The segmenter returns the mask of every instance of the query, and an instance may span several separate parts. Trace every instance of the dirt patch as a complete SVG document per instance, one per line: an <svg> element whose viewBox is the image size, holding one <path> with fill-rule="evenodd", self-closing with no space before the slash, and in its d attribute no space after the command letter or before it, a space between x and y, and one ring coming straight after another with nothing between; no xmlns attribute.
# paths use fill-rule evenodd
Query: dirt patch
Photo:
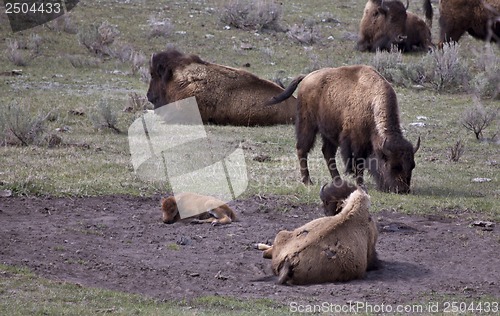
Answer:
<svg viewBox="0 0 500 316"><path fill-rule="evenodd" d="M263 259L260 252L252 248L253 243L271 241L279 230L295 228L323 214L319 205L286 205L287 212L275 211L283 204L282 200L271 197L235 201L229 204L238 212L240 221L226 226L195 225L183 223L167 225L160 222L159 197L144 198L114 196L89 198L0 198L0 263L28 267L40 276L77 283L82 285L136 293L165 300L217 295L250 298L268 298L287 304L291 302L320 302L341 303L351 301L363 301L375 304L390 303L418 302L437 294L474 298L484 295L500 297L500 237L498 225L493 228L471 227L471 223L482 218L473 214L438 214L431 216L409 216L387 211L378 212L374 215L379 225L380 234L377 249L383 264L382 269L368 273L365 279L344 283L303 286L279 286L265 276L271 276L270 261Z"/></svg>

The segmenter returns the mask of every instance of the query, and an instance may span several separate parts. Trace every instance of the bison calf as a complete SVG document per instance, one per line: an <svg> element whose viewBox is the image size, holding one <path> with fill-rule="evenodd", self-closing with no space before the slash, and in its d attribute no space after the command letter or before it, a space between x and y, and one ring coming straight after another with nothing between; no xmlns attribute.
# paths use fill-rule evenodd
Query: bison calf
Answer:
<svg viewBox="0 0 500 316"><path fill-rule="evenodd" d="M228 224L236 220L236 216L233 210L226 204L222 201L212 197L197 194L189 192L185 192L177 195L166 198L162 198L161 202L162 212L162 219L164 223L171 224L181 220L179 209L183 210L188 213L198 214L190 223L210 223L213 225L217 225Z"/></svg>
<svg viewBox="0 0 500 316"><path fill-rule="evenodd" d="M378 262L375 247L378 236L377 226L369 214L370 198L361 188L350 194L340 212L335 215L316 219L292 231L280 231L275 238L273 245L264 251L264 257L272 259L272 269L274 274L279 276L278 283L283 284L287 283L294 284L310 284L343 281L347 281L364 277L366 271L377 268Z"/></svg>

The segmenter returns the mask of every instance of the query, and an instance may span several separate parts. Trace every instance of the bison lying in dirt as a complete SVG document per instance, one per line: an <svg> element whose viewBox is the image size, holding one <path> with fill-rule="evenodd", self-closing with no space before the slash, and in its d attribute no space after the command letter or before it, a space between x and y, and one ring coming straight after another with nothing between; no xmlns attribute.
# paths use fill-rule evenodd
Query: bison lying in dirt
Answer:
<svg viewBox="0 0 500 316"><path fill-rule="evenodd" d="M169 50L152 55L150 65L151 79L147 95L148 100L154 104L155 109L169 103L191 97L195 95L203 122L216 124L245 126L285 124L293 123L295 108L294 100L286 100L281 108L267 108L262 106L264 102L274 95L281 93L283 89L273 82L262 79L246 71L207 62L194 55L186 55L174 49Z"/></svg>
<svg viewBox="0 0 500 316"><path fill-rule="evenodd" d="M277 235L272 246L264 247L259 243L260 249L268 248L264 252L264 257L272 259L272 269L274 274L279 276L278 284L308 284L343 281L347 281L364 277L366 271L377 268L378 262L375 248L378 236L377 226L369 214L370 198L362 189L358 189L349 195L341 211L334 216L329 216L316 219L292 231L280 231Z"/></svg>
<svg viewBox="0 0 500 316"><path fill-rule="evenodd" d="M376 71L369 66L360 65L335 68L326 68L295 78L283 93L270 100L267 104L277 104L290 97L300 83L297 100L296 137L297 141L296 145L303 183L311 184L308 167L307 156L315 142L316 134L320 132L323 142L322 151L333 179L340 176L336 166L335 157L339 145L347 171L355 174L358 184L363 184L363 172L366 167L375 178L379 190L405 193L409 193L412 171L415 167L414 154L420 146L420 138L415 148L403 136L401 131L397 98L392 86Z"/></svg>
<svg viewBox="0 0 500 316"><path fill-rule="evenodd" d="M161 202L162 212L162 219L164 223L172 224L182 219L180 212L184 214L196 214L195 216L186 218L191 218L196 217L190 221L195 224L202 223L210 223L215 226L216 225L229 224L237 219L233 210L226 204L222 201L209 196L205 196L189 192L185 192L166 198L162 198Z"/></svg>
<svg viewBox="0 0 500 316"><path fill-rule="evenodd" d="M424 10L426 17L426 23L416 15L407 11L407 7L405 7L401 1L397 0L386 1L382 0L369 0L366 4L360 24L359 39L356 48L361 51L391 50L392 46L395 45L401 50L405 52L420 50L427 50L432 47L430 26L432 25L432 7L424 1Z"/></svg>
<svg viewBox="0 0 500 316"><path fill-rule="evenodd" d="M439 6L440 18L439 16L440 32L440 37L439 42L441 46L443 42L458 41L465 32L467 32L474 37L479 39L497 42L500 42L500 0L441 0ZM428 2L431 0L425 0Z"/></svg>

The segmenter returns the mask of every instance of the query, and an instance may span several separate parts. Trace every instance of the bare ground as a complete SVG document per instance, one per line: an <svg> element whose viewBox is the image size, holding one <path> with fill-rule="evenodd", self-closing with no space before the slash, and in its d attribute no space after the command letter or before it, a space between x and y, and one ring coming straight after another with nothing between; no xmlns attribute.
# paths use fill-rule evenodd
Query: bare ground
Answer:
<svg viewBox="0 0 500 316"><path fill-rule="evenodd" d="M82 285L136 293L163 300L186 299L210 295L216 295L246 298L267 298L286 304L293 301L302 303L317 302L344 303L350 301L361 301L376 304L391 303L425 302L437 294L472 299L485 295L500 298L500 235L498 225L491 230L470 225L475 220L482 220L481 215L467 212L417 216L410 216L383 210L374 214L379 226L380 234L377 248L383 264L382 269L368 273L365 279L344 283L303 286L277 286L271 278L270 261L263 259L261 253L251 247L254 242L271 242L280 229L293 229L323 214L319 205L286 204L287 212L277 211L286 202L274 197L256 197L229 203L239 214L240 221L227 226L195 225L186 223L164 224L160 221L159 197L144 198L115 196L86 198L34 198L30 197L0 198L0 262L7 265L26 266L39 275L51 279L77 283Z"/></svg>

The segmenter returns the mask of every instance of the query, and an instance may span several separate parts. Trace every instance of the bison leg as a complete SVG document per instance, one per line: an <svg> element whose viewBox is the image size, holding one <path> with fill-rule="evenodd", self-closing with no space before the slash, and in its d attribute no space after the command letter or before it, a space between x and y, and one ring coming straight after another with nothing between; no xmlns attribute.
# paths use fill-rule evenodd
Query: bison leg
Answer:
<svg viewBox="0 0 500 316"><path fill-rule="evenodd" d="M306 133L309 135L302 135L298 136L297 146L297 153L299 161L302 180L304 184L308 185L312 184L309 173L308 164L308 160L307 162L309 152L313 146L315 141L315 133Z"/></svg>
<svg viewBox="0 0 500 316"><path fill-rule="evenodd" d="M325 160L327 164L328 169L333 179L340 178L340 175L336 166L335 156L337 151L337 146L335 145L325 137L322 137L323 143L322 152Z"/></svg>
<svg viewBox="0 0 500 316"><path fill-rule="evenodd" d="M285 260L280 269L279 270L279 277L277 283L283 285L287 283L293 276L293 270L291 265L287 258Z"/></svg>

